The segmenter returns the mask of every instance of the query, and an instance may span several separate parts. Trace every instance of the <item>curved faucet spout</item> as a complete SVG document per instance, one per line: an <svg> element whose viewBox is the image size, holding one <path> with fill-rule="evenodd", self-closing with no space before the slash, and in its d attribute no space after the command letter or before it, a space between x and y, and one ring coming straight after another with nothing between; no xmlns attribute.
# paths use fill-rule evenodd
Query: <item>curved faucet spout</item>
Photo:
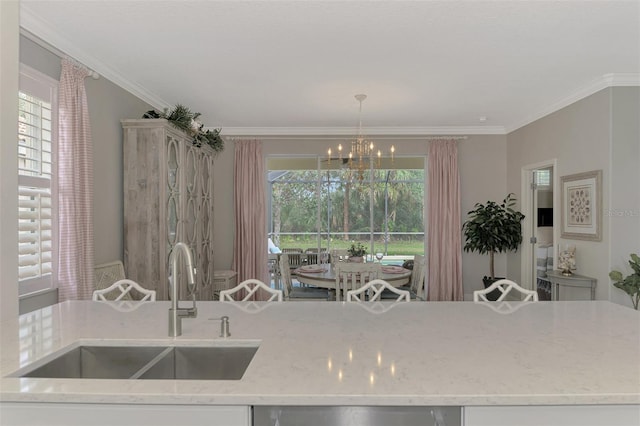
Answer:
<svg viewBox="0 0 640 426"><path fill-rule="evenodd" d="M194 318L197 316L196 299L196 291L195 270L193 266L191 251L185 243L179 242L174 247L170 255L169 261L170 265L170 277L169 282L171 302L171 307L169 310L169 337L176 337L182 335L181 322L182 318ZM178 252L182 252L186 264L188 283L188 289L192 298L193 304L192 308L179 308L179 296L177 280L177 264Z"/></svg>

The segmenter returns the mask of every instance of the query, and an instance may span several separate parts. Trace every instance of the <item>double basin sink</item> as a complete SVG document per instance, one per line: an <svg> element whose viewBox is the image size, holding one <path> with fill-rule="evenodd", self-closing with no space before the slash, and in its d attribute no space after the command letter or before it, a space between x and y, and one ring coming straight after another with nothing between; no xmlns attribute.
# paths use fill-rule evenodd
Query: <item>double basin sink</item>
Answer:
<svg viewBox="0 0 640 426"><path fill-rule="evenodd" d="M171 380L240 380L258 349L258 345L244 346L133 346L129 345L111 346L90 345L74 345L43 364L39 363L34 367L28 366L14 373L13 377L41 378L104 379Z"/></svg>

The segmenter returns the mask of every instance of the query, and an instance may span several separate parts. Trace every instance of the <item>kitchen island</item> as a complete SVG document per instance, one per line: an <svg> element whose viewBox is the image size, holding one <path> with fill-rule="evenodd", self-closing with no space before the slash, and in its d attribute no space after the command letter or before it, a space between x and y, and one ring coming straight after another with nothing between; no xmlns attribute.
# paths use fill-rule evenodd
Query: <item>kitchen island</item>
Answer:
<svg viewBox="0 0 640 426"><path fill-rule="evenodd" d="M3 324L0 372L0 424L35 407L55 413L56 407L109 407L112 415L121 407L136 413L171 412L189 413L182 424L197 424L199 409L212 425L213 418L205 408L238 409L240 423L251 424L251 406L445 406L464 407L464 425L511 424L487 420L495 416L504 420L511 413L519 418L536 415L536 406L548 413L566 410L573 416L583 412L591 421L599 415L610 416L610 422L588 424L640 425L640 312L605 301L516 303L426 302L362 304L341 302L232 303L198 302L198 318L183 320L183 336L167 338L169 302L146 302L134 309L111 302L67 302L20 316L17 324ZM137 380L28 378L10 377L16 372L78 342L105 345L129 344L138 345L170 344L183 345L258 345L258 349L241 380ZM219 338L221 316L229 316L231 337Z"/></svg>

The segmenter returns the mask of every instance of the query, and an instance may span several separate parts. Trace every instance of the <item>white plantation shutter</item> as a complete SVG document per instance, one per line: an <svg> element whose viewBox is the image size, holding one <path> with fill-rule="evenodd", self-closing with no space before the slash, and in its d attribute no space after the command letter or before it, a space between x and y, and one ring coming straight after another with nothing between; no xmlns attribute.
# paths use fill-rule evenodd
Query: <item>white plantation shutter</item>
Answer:
<svg viewBox="0 0 640 426"><path fill-rule="evenodd" d="M27 67L21 66L19 99L18 145L17 149L18 169L18 275L21 294L52 287L53 283L55 222L55 210L53 194L53 174L55 154L55 112L54 107L56 98L57 82Z"/></svg>
<svg viewBox="0 0 640 426"><path fill-rule="evenodd" d="M52 274L52 207L51 189L46 187L23 186L19 185L19 217L19 280Z"/></svg>

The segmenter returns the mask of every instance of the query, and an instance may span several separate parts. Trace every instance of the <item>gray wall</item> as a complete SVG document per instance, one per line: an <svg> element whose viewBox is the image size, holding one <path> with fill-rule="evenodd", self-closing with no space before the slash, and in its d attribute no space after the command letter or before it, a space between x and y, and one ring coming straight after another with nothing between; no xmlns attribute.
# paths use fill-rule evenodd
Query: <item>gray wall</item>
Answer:
<svg viewBox="0 0 640 426"><path fill-rule="evenodd" d="M611 89L612 116L611 131L612 137L610 179L610 202L609 207L605 213L604 220L609 220L610 238L610 269L620 270L625 275L631 273L628 263L630 253L640 254L640 87L619 87ZM610 300L631 306L630 299L626 293L610 286L611 292Z"/></svg>
<svg viewBox="0 0 640 426"><path fill-rule="evenodd" d="M90 78L85 79L93 145L94 167L94 220L95 260L96 264L123 259L123 198L122 191L123 179L122 172L123 168L122 149L123 137L120 119L141 118L142 114L153 107L103 77L97 80ZM20 37L20 61L25 64L56 79L60 77L60 58L27 38Z"/></svg>
<svg viewBox="0 0 640 426"><path fill-rule="evenodd" d="M17 231L18 213L18 165L16 159L16 151L18 111L18 101L17 97L19 80L18 56L19 48L19 2L0 1L0 144L0 206L0 331L3 336L16 331L18 327L13 327L18 317L18 235Z"/></svg>
<svg viewBox="0 0 640 426"><path fill-rule="evenodd" d="M492 135L490 136L473 136L466 140L459 143L459 162L461 185L461 207L462 223L467 219L467 212L474 208L475 203L485 203L490 200L498 202L504 199L508 192L506 176L506 158L507 140L505 135ZM463 252L462 262L463 282L465 299L472 299L472 291L484 288L482 278L490 272L490 256ZM511 277L507 270L507 254L496 254L495 259L495 271L497 277Z"/></svg>
<svg viewBox="0 0 640 426"><path fill-rule="evenodd" d="M618 295L612 298L612 288L608 275L611 268L611 257L615 257L618 263L632 251L640 251L639 214L623 219L608 217L609 206L639 212L640 208L637 185L639 181L638 169L640 165L638 121L638 88L607 88L517 130L507 135L507 170L508 190L521 196L521 170L525 166L557 158L556 176L559 180L561 176L594 170L603 170L603 217L602 242L560 239L556 244L572 243L576 246L577 273L597 278L598 282L596 299L620 301ZM520 252L508 256L509 276L520 277ZM615 240L611 239L615 231Z"/></svg>

